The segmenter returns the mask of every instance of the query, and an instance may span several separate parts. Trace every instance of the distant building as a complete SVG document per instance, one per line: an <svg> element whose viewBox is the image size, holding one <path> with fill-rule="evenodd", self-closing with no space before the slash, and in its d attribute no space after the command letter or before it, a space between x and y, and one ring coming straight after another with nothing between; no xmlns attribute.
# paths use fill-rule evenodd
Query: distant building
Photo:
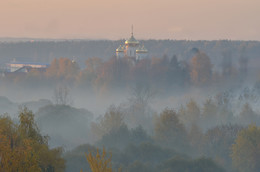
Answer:
<svg viewBox="0 0 260 172"><path fill-rule="evenodd" d="M120 45L116 50L116 56L119 60L119 58L127 57L137 60L135 61L141 60L145 58L147 58L148 54L148 50L143 46L145 45L140 45L139 41L136 40L133 33L133 26L132 29L131 37L125 41L125 45Z"/></svg>
<svg viewBox="0 0 260 172"><path fill-rule="evenodd" d="M26 73L33 69L35 69L39 71L46 71L46 70L49 66L49 64L37 63L26 63L14 62L10 62L12 63L7 63L6 65L7 69L7 72L17 72Z"/></svg>

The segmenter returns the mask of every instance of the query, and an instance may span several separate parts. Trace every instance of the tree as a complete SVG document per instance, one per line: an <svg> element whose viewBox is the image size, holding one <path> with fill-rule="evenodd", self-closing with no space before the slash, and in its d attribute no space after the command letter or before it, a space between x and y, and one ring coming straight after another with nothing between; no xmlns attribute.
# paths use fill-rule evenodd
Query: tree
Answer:
<svg viewBox="0 0 260 172"><path fill-rule="evenodd" d="M211 82L212 74L212 65L210 59L205 53L201 52L198 52L191 60L191 71L190 76L191 74L191 79L194 85L201 86L207 84L208 84Z"/></svg>
<svg viewBox="0 0 260 172"><path fill-rule="evenodd" d="M71 105L72 103L72 99L70 95L70 91L68 87L65 85L59 85L55 88L54 93L54 100L55 104L60 105Z"/></svg>
<svg viewBox="0 0 260 172"><path fill-rule="evenodd" d="M153 99L156 93L156 91L154 91L152 87L144 83L139 83L134 86L131 91L131 96L128 100L127 105L126 103L124 107L125 117L125 121L130 128L135 128L139 126L140 124L145 130L149 130L152 128L153 122L152 118L155 113L152 109L149 104Z"/></svg>
<svg viewBox="0 0 260 172"><path fill-rule="evenodd" d="M0 119L0 171L8 171L12 172L19 171L31 171L40 172L40 168L37 162L38 161L38 157L34 150L32 148L33 144L32 140L26 138L22 139L18 131L18 126L15 124L13 122L8 116L2 116Z"/></svg>
<svg viewBox="0 0 260 172"><path fill-rule="evenodd" d="M127 146L120 158L121 163L127 164L133 162L138 161L144 163L149 163L152 165L154 165L175 156L181 156L180 154L175 151L171 149L166 149L161 147L156 144L150 143L152 142L148 142L146 143L142 143L138 145L131 144Z"/></svg>
<svg viewBox="0 0 260 172"><path fill-rule="evenodd" d="M180 122L176 113L174 110L165 109L156 120L155 123L155 139L164 146L173 148L177 150L187 151L187 134L184 125L181 123Z"/></svg>
<svg viewBox="0 0 260 172"><path fill-rule="evenodd" d="M200 122L201 126L204 126L205 128L209 128L215 125L217 121L218 117L218 108L215 102L214 103L212 99L207 99L205 103L204 102L203 111L201 115L201 119Z"/></svg>
<svg viewBox="0 0 260 172"><path fill-rule="evenodd" d="M124 124L125 125L121 125L120 128L116 129L117 130L112 130L104 135L103 135L102 139L97 142L96 145L100 146L104 146L109 148L113 148L118 150L122 150L123 149L128 145L130 144L135 145L139 145L140 143L147 142L152 142L152 140L142 128L143 127L138 127L134 129L129 130L127 126Z"/></svg>
<svg viewBox="0 0 260 172"><path fill-rule="evenodd" d="M151 87L150 85L142 83L138 83L140 84L136 84L132 89L131 95L132 95L130 99L128 100L131 102L135 104L137 104L143 107L146 107L151 101L154 97L156 93Z"/></svg>
<svg viewBox="0 0 260 172"><path fill-rule="evenodd" d="M222 57L223 55L222 61L222 65L221 63L222 69L222 75L225 77L230 77L232 73L232 52L230 50L226 50L222 52Z"/></svg>
<svg viewBox="0 0 260 172"><path fill-rule="evenodd" d="M92 89L98 76L100 70L101 70L103 63L101 59L97 57L91 57L93 58L88 58L85 63L86 67L85 69L80 72L78 78L77 82L79 86L82 86L82 88L86 89L86 87Z"/></svg>
<svg viewBox="0 0 260 172"><path fill-rule="evenodd" d="M218 111L218 117L217 122L220 124L228 124L234 122L234 116L232 110L232 104L231 104L234 94L233 96L232 90L228 90L230 91L227 91L220 93L215 96L215 100L217 104Z"/></svg>
<svg viewBox="0 0 260 172"><path fill-rule="evenodd" d="M58 65L59 67L58 62L58 60L55 58L56 59L52 60L51 64L46 71L46 77L49 78L55 78L57 75Z"/></svg>
<svg viewBox="0 0 260 172"><path fill-rule="evenodd" d="M201 128L194 124L193 126L192 124L190 131L188 133L188 138L189 144L191 148L192 151L190 153L189 151L189 155L193 155L198 156L196 155L201 155L202 144L203 136L203 130L202 132Z"/></svg>
<svg viewBox="0 0 260 172"><path fill-rule="evenodd" d="M107 134L108 133L113 130L117 130L123 125L125 125L123 121L124 117L124 116L121 109L114 106L110 106L106 113L105 114L99 121L98 123L93 122L91 126L92 133L93 133L97 140L101 139L103 135Z"/></svg>
<svg viewBox="0 0 260 172"><path fill-rule="evenodd" d="M202 152L204 156L213 158L213 159L221 165L227 168L227 169L231 169L231 163L232 165L231 156L230 158L231 151L230 147L235 143L235 140L239 132L243 129L242 126L238 125L233 125L230 124L226 125L220 125L210 129L206 131L206 132L201 140L201 152Z"/></svg>
<svg viewBox="0 0 260 172"><path fill-rule="evenodd" d="M0 118L0 155L1 159L0 164L0 171L8 171L12 172L19 171L36 171L50 172L55 171L60 172L64 170L65 166L64 159L61 158L62 149L60 148L50 149L48 146L48 138L41 135L39 130L34 120L34 115L31 111L26 108L22 108L19 114L19 123L17 126L9 117L5 116Z"/></svg>
<svg viewBox="0 0 260 172"><path fill-rule="evenodd" d="M178 60L176 55L172 55L174 56L170 59L167 72L167 82L170 86L175 88L179 86L183 86L182 83L185 77L185 73L183 72L181 68L180 63Z"/></svg>
<svg viewBox="0 0 260 172"><path fill-rule="evenodd" d="M86 67L86 69L84 69L90 73L97 74L98 69L102 66L102 62L103 63L101 59L97 57L91 57L93 58L88 58L85 63Z"/></svg>
<svg viewBox="0 0 260 172"><path fill-rule="evenodd" d="M241 130L238 135L235 141L235 144L232 145L232 154L231 154L233 166L241 172L249 172L247 171L254 172L259 172L260 166L260 128L254 125L249 125L248 128Z"/></svg>
<svg viewBox="0 0 260 172"><path fill-rule="evenodd" d="M63 79L68 80L74 80L79 73L80 69L77 63L74 61L67 58L60 58L58 59L54 59L51 63L50 67L46 69L46 76L49 78Z"/></svg>
<svg viewBox="0 0 260 172"><path fill-rule="evenodd" d="M95 157L91 152L87 153L86 152L86 157L92 171L93 172L112 172L112 164L111 162L112 156L111 154L108 158L107 155L107 153L105 149L104 147L103 150L102 155L99 151L99 149L97 149L97 152ZM122 170L120 169L116 170L119 172ZM82 170L80 171L82 172Z"/></svg>
<svg viewBox="0 0 260 172"><path fill-rule="evenodd" d="M186 107L181 107L178 113L178 115L180 119L185 125L186 128L189 129L190 129L192 125L198 125L201 115L199 106L197 104L192 98L186 105Z"/></svg>
<svg viewBox="0 0 260 172"><path fill-rule="evenodd" d="M256 114L248 103L246 103L243 107L241 112L239 114L238 119L240 123L244 125L248 125L254 123L256 124L259 123L259 118L257 114Z"/></svg>
<svg viewBox="0 0 260 172"><path fill-rule="evenodd" d="M102 155L101 153L100 155L98 148L97 151L96 156L93 156L91 152L87 153L86 152L86 157L92 171L93 172L112 172L111 160L111 156L107 158L106 152L104 148L103 149Z"/></svg>
<svg viewBox="0 0 260 172"><path fill-rule="evenodd" d="M246 50L245 46L244 48L243 46L241 49L241 54L239 60L239 67L240 77L241 81L243 81L247 75L248 69L248 57L247 57L245 52Z"/></svg>

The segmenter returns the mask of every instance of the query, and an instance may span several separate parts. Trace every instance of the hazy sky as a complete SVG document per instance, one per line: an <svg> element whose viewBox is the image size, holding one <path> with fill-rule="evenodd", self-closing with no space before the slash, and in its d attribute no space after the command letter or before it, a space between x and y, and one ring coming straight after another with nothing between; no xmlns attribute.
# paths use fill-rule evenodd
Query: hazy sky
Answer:
<svg viewBox="0 0 260 172"><path fill-rule="evenodd" d="M201 39L205 40L220 39L247 40L260 40L260 0L130 0L33 0L0 0L0 37L27 37L50 38L76 38L105 39L120 39L129 37L131 30L131 25L134 24L134 32L137 39L189 39L196 40Z"/></svg>

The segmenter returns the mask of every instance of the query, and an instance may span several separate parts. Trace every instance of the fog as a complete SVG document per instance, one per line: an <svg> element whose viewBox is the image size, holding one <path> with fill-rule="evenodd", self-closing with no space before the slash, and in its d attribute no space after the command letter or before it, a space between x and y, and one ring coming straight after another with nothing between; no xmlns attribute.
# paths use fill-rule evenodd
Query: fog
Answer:
<svg viewBox="0 0 260 172"><path fill-rule="evenodd" d="M144 42L149 51L149 58L132 63L128 58L117 59L113 54L117 44L123 41L74 41L49 41L5 43L0 43L1 70L0 85L0 114L8 113L15 122L19 121L19 109L26 106L35 113L35 120L42 134L50 136L48 144L51 148L62 147L64 151L63 156L67 161L66 171L78 171L83 168L89 168L84 158L84 152L104 147L113 154L113 168L121 167L125 170L136 171L175 169L170 165L178 162L185 163L192 167L205 161L218 171L229 171L233 169L230 149L240 131L251 124L260 125L260 111L259 58L260 42L246 41L192 41L148 40ZM6 72L5 64L14 59L18 62L32 62L51 63L45 71L31 70L27 73ZM213 147L219 143L209 141L212 136L216 140L227 139L227 144L215 151ZM220 132L219 136L213 132ZM152 155L147 154L150 150ZM225 133L231 135L229 138Z"/></svg>

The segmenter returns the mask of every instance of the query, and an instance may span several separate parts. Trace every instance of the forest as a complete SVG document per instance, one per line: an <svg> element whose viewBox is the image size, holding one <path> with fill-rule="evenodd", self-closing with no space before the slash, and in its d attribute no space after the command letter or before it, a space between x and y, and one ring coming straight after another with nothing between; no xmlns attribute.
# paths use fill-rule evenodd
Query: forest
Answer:
<svg viewBox="0 0 260 172"><path fill-rule="evenodd" d="M69 172L96 171L104 167L104 171L143 172L173 172L177 171L200 172L258 172L260 168L260 105L260 71L257 67L259 62L260 42L248 41L190 41L150 40L144 41L150 54L149 58L138 61L134 63L127 58L117 59L113 54L116 47L120 41L101 41L21 42L0 42L0 54L2 63L10 61L14 58L21 61L27 60L45 62L50 62L50 66L44 72L35 70L25 73L3 73L0 77L0 155L0 171L42 171L46 172L61 171Z"/></svg>

